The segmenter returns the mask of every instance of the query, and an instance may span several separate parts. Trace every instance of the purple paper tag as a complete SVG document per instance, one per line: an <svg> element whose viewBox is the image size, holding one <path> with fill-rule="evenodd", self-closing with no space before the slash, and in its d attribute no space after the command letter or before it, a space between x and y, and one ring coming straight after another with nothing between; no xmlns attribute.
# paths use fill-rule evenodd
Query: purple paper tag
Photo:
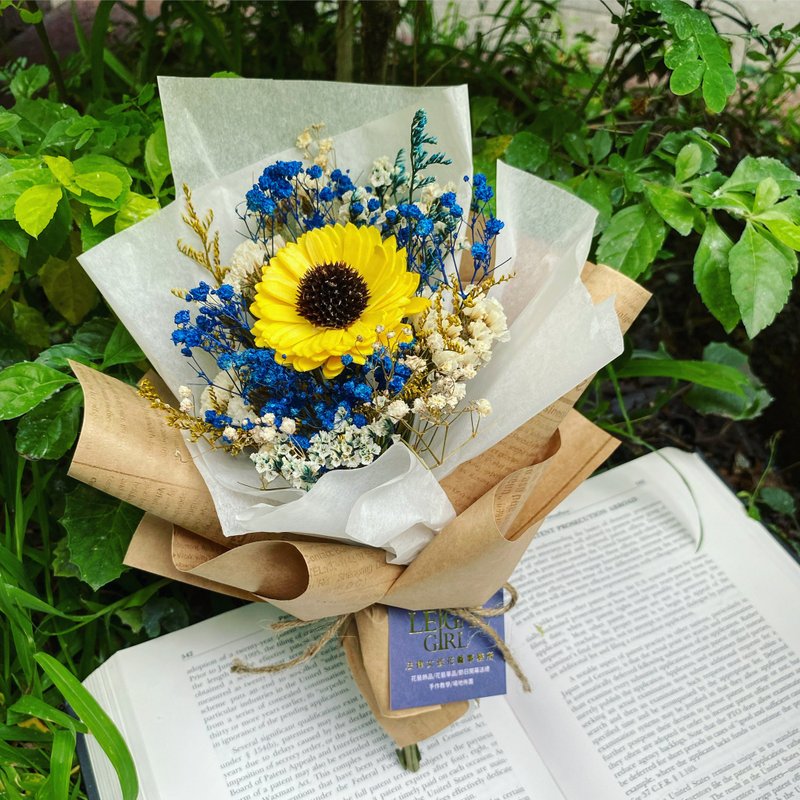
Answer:
<svg viewBox="0 0 800 800"><path fill-rule="evenodd" d="M485 633L459 618L441 610L412 611L389 606L389 630L390 706L393 710L447 703L481 697L506 694L506 676L505 663L501 653ZM500 636L504 637L504 616L483 618ZM501 589L486 603L486 607L497 607L503 604L503 594Z"/></svg>

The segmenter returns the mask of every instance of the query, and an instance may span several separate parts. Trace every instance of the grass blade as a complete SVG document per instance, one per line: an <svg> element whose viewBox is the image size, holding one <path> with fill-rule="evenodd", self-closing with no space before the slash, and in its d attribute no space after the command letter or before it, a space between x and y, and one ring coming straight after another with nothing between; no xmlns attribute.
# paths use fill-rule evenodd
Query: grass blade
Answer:
<svg viewBox="0 0 800 800"><path fill-rule="evenodd" d="M35 659L64 697L77 715L88 727L89 731L95 737L116 770L120 783L123 800L136 800L138 793L138 778L131 754L123 738L112 721L82 684L58 661L45 653L37 653Z"/></svg>

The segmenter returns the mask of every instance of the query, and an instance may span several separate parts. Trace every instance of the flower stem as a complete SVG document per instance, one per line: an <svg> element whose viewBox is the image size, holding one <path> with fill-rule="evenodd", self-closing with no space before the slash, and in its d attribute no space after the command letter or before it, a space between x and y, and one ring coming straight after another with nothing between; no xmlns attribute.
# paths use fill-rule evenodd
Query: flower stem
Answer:
<svg viewBox="0 0 800 800"><path fill-rule="evenodd" d="M417 772L420 767L421 756L419 748L417 744L413 744L400 749L396 749L396 755L401 766L406 770L412 772Z"/></svg>

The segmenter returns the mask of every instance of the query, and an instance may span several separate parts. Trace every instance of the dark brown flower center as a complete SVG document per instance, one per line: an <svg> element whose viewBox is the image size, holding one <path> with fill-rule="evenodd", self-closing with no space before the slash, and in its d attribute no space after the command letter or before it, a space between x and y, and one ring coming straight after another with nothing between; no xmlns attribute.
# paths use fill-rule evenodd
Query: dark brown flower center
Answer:
<svg viewBox="0 0 800 800"><path fill-rule="evenodd" d="M357 320L366 307L370 298L367 283L357 270L342 262L319 264L308 270L303 276L298 285L296 307L298 312L315 326L325 328L346 328Z"/></svg>

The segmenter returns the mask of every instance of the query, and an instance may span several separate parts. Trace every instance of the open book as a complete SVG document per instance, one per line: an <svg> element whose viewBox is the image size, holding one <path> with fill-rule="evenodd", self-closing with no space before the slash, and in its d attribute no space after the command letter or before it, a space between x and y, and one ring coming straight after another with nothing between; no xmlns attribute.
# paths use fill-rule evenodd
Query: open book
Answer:
<svg viewBox="0 0 800 800"><path fill-rule="evenodd" d="M143 800L419 800L426 797L441 800L753 800L800 797L800 627L796 623L800 594L800 569L760 525L748 518L738 500L697 457L668 448L611 470L586 482L549 516L512 579L521 599L506 621L507 639L535 689L524 695L510 674L508 696L484 699L457 723L422 745L423 761L419 773L404 772L391 755L393 747L353 684L340 647L331 644L311 662L276 675L237 675L229 670L234 658L260 664L291 658L306 647L310 634L302 628L277 635L267 629L278 613L266 604L250 605L115 655L85 682L122 730L137 763ZM90 776L100 800L119 798L115 773L94 740L86 737Z"/></svg>

